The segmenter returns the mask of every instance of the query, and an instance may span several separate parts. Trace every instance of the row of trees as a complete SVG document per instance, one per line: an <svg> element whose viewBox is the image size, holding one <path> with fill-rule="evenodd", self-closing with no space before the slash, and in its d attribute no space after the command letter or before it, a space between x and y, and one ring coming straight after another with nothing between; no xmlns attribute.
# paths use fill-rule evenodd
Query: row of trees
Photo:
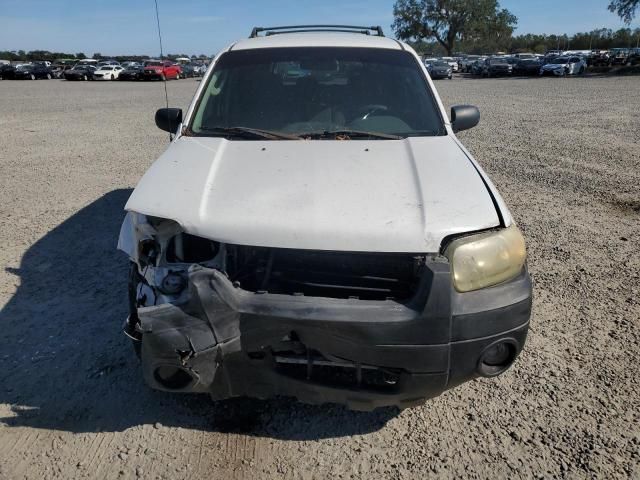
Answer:
<svg viewBox="0 0 640 480"><path fill-rule="evenodd" d="M88 58L92 58L97 60L106 59L114 59L118 61L143 61L152 58L148 56L132 55L105 56L98 52L95 53L90 57L81 52L77 53L56 52L52 52L45 50L37 50L29 51L19 50L17 51L0 51L0 59L14 61L35 61L40 60L53 62L59 59L63 59L82 60ZM210 57L204 55L170 54L165 56L166 58L173 59L180 57L188 57L194 60L205 60Z"/></svg>
<svg viewBox="0 0 640 480"><path fill-rule="evenodd" d="M612 48L627 48L640 46L640 28L633 29L623 28L616 31L609 29L596 29L589 32L581 32L571 36L566 35L527 34L513 36L496 41L490 38L486 39L481 38L470 41L460 40L455 45L455 51L476 54L497 52L501 51L513 53L523 52L544 53L550 50L558 49L563 50L593 50L597 49L606 50ZM436 41L423 41L410 42L420 53L443 54L448 51Z"/></svg>
<svg viewBox="0 0 640 480"><path fill-rule="evenodd" d="M616 31L609 29L599 29L570 36L561 35L530 34L513 36L518 19L506 9L501 8L498 0L397 0L394 6L394 21L393 28L398 38L408 41L421 51L444 52L450 55L455 51L474 53L502 51L532 51L542 53L550 49L606 49L616 47L634 47L640 44L640 29L622 28ZM633 19L640 0L612 0L608 6L609 10L618 13L627 24Z"/></svg>

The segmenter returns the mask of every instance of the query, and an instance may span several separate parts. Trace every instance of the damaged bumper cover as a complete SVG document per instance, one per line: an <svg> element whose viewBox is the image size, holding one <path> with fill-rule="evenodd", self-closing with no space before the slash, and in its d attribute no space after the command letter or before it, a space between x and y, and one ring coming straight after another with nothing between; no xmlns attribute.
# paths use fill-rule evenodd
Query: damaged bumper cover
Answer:
<svg viewBox="0 0 640 480"><path fill-rule="evenodd" d="M292 396L306 403L340 403L359 411L384 406L410 407L477 376L495 376L507 369L521 351L526 338L531 310L531 282L525 268L515 279L493 287L466 293L457 293L452 285L449 263L439 257L428 261L417 291L410 302L325 298L246 291L232 284L226 276L216 269L195 266L188 271L188 302L179 305L170 303L137 309L137 324L142 340L141 356L145 380L152 387L160 390L210 393L215 400L239 396L257 397Z"/></svg>

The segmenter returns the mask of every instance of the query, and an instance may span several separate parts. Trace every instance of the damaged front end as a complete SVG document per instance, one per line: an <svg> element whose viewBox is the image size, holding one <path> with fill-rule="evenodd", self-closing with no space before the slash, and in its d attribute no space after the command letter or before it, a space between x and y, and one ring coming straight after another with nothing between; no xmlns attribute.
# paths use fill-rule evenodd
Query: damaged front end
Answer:
<svg viewBox="0 0 640 480"><path fill-rule="evenodd" d="M128 212L121 231L119 246L131 258L130 287L130 314L124 330L132 338L140 356L146 383L155 388L168 391L209 392L215 400L244 395L259 398L293 396L307 403L336 402L361 410L390 405L405 407L417 404L477 375L494 376L507 369L521 350L526 335L531 304L529 276L525 273L510 282L492 288L489 296L480 291L462 294L453 290L449 261L439 254L361 253L268 248L225 244L188 234L175 222ZM500 345L501 358L496 359L496 345Z"/></svg>

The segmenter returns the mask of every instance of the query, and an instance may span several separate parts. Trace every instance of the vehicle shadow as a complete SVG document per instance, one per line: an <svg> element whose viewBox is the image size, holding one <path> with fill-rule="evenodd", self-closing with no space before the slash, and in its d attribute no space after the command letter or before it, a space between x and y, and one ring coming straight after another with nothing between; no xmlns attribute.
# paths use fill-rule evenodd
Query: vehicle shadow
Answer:
<svg viewBox="0 0 640 480"><path fill-rule="evenodd" d="M306 406L287 399L266 401L240 400L212 403L208 396L169 394L151 390L144 384L138 363L126 338L120 331L126 312L126 257L115 249L124 206L132 190L122 189L110 192L70 217L32 245L24 255L19 268L6 270L19 278L17 291L0 312L1 355L3 368L0 372L0 403L9 408L10 414L0 414L0 422L10 427L19 426L77 432L121 431L134 426L159 422L163 425L222 432L241 432L250 435L287 439L314 439L352 435L378 430L399 413L397 409L383 409L368 413L352 412L338 406Z"/></svg>

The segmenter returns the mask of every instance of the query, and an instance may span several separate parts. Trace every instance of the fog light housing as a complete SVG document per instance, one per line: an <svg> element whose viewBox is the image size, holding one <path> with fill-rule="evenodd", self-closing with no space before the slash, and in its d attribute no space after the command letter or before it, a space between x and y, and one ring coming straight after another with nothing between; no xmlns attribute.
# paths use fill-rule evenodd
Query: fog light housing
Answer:
<svg viewBox="0 0 640 480"><path fill-rule="evenodd" d="M506 338L498 341L490 345L484 350L479 359L477 369L478 373L484 377L493 377L499 375L509 368L514 361L519 351L519 344L514 338Z"/></svg>
<svg viewBox="0 0 640 480"><path fill-rule="evenodd" d="M180 367L168 365L164 365L156 368L154 372L155 380L165 388L169 390L181 390L189 386L195 380L192 375Z"/></svg>

